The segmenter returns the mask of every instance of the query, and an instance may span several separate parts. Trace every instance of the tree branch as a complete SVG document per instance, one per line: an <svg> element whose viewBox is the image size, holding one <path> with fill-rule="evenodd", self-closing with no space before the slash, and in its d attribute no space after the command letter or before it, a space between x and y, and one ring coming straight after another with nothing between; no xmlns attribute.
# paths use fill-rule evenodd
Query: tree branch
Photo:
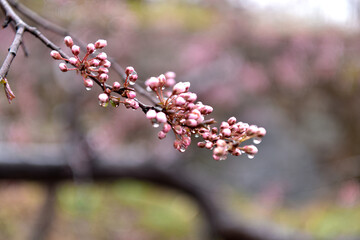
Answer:
<svg viewBox="0 0 360 240"><path fill-rule="evenodd" d="M302 234L291 232L280 231L278 226L254 226L250 222L244 221L238 222L230 215L227 212L212 193L207 186L187 172L175 166L168 166L161 164L157 164L153 158L146 161L114 161L110 162L104 159L96 159L90 167L90 175L92 181L110 181L126 179L133 179L155 183L181 192L191 197L197 204L204 215L214 238L219 237L225 240L285 240L289 239L296 240L305 240L310 238ZM8 159L4 158L0 159L0 179L23 180L27 180L38 181L43 183L50 182L56 182L72 180L74 176L67 159L64 159L62 155L53 153L51 158L22 158L13 154Z"/></svg>

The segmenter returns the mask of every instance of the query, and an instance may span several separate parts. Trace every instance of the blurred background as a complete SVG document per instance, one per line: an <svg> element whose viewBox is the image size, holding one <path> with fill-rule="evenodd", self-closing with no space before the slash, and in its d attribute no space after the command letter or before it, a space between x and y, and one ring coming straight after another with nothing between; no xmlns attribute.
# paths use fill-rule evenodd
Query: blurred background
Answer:
<svg viewBox="0 0 360 240"><path fill-rule="evenodd" d="M30 55L26 59L21 49L13 64L8 77L16 97L10 106L3 93L0 99L0 157L27 152L43 155L58 144L68 143L72 128L66 117L68 105L79 104L80 108L72 112L95 152L117 162L119 153L125 161L133 161L151 156L164 164L180 159L181 165L201 180L215 186L213 191L219 191L218 197L229 209L254 223L264 221L305 232L319 239L360 235L360 61L360 2L356 0L340 1L300 1L210 0L164 1L160 0L112 1L27 0L21 2L47 19L64 27L87 43L102 38L109 41L105 51L123 66L133 66L139 74L139 86L148 78L169 71L176 72L178 81L191 81L191 91L198 93L199 100L214 107L213 117L220 122L234 116L240 121L265 127L268 133L259 146L259 152L253 160L245 156L229 158L225 161L217 162L212 159L210 151L197 148L195 142L183 155L172 148L173 135L161 141L157 139L157 132L140 111L100 107L97 102L98 89L85 91L80 77L73 72L63 74L58 69L58 62L50 60L49 50L36 39L26 33L25 43ZM62 184L58 190L55 219L48 239L128 239L132 240L173 239L199 239L203 223L197 206L187 197L174 191L144 182L127 180L108 184ZM0 181L0 239L26 239L44 198L45 191L40 184L22 182ZM0 59L4 59L7 49L13 38L13 31L9 28L0 30ZM62 37L43 31L49 38L64 48ZM119 78L114 74L112 80Z"/></svg>

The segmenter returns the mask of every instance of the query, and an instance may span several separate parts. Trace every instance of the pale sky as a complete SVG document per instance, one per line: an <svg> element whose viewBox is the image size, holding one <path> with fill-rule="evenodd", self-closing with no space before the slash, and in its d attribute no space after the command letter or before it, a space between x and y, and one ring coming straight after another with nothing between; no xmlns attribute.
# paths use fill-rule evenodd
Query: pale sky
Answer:
<svg viewBox="0 0 360 240"><path fill-rule="evenodd" d="M246 0L250 5L252 7L257 7L263 10L270 10L272 9L277 11L279 10L289 12L287 13L307 18L309 17L317 20L332 23L348 25L348 26L353 25L353 11L350 6L349 1L345 0Z"/></svg>

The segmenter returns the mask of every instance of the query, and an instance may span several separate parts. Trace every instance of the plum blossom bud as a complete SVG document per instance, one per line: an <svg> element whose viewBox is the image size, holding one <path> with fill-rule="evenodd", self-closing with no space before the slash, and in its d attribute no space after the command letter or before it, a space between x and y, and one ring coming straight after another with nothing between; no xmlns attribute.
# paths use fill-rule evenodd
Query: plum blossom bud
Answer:
<svg viewBox="0 0 360 240"><path fill-rule="evenodd" d="M129 66L125 69L125 71L126 75L130 75L131 74L135 71L133 67Z"/></svg>
<svg viewBox="0 0 360 240"><path fill-rule="evenodd" d="M187 119L186 121L186 125L190 127L195 127L199 124L198 123L195 119Z"/></svg>
<svg viewBox="0 0 360 240"><path fill-rule="evenodd" d="M265 128L261 127L259 127L256 133L256 136L262 138L260 137L264 137L266 135L266 131Z"/></svg>
<svg viewBox="0 0 360 240"><path fill-rule="evenodd" d="M121 86L122 85L118 82L116 80L113 84L113 91L117 91L120 90Z"/></svg>
<svg viewBox="0 0 360 240"><path fill-rule="evenodd" d="M243 147L243 149L245 152L246 153L252 155L256 154L258 151L257 147L253 145L247 145Z"/></svg>
<svg viewBox="0 0 360 240"><path fill-rule="evenodd" d="M220 139L216 141L216 145L220 147L225 147L227 144L225 140L221 139Z"/></svg>
<svg viewBox="0 0 360 240"><path fill-rule="evenodd" d="M159 85L161 86L165 85L166 81L166 79L164 75L162 74L158 77Z"/></svg>
<svg viewBox="0 0 360 240"><path fill-rule="evenodd" d="M60 62L59 67L62 72L67 72L68 70L68 69L65 63L61 63Z"/></svg>
<svg viewBox="0 0 360 240"><path fill-rule="evenodd" d="M158 112L156 115L156 119L159 123L163 123L167 122L167 118L165 113L161 112Z"/></svg>
<svg viewBox="0 0 360 240"><path fill-rule="evenodd" d="M171 125L167 123L164 123L162 131L165 133L168 133L171 129Z"/></svg>
<svg viewBox="0 0 360 240"><path fill-rule="evenodd" d="M98 70L99 74L103 73L107 73L106 74L110 71L108 69L104 67L100 67Z"/></svg>
<svg viewBox="0 0 360 240"><path fill-rule="evenodd" d="M108 104L109 100L109 96L105 93L101 93L101 95L100 93L98 97L99 101L99 104L104 107L106 107Z"/></svg>
<svg viewBox="0 0 360 240"><path fill-rule="evenodd" d="M72 53L76 56L79 55L80 51L80 47L76 45L73 45L71 48Z"/></svg>
<svg viewBox="0 0 360 240"><path fill-rule="evenodd" d="M246 133L248 136L252 136L256 134L255 133L258 131L258 127L256 125L252 125L248 127L246 131Z"/></svg>
<svg viewBox="0 0 360 240"><path fill-rule="evenodd" d="M93 59L89 62L91 66L98 67L100 65L100 61L97 59Z"/></svg>
<svg viewBox="0 0 360 240"><path fill-rule="evenodd" d="M136 83L134 82L138 79L138 75L136 74L131 74L129 77L130 84L132 83Z"/></svg>
<svg viewBox="0 0 360 240"><path fill-rule="evenodd" d="M190 86L190 83L188 82L180 82L176 84L173 88L173 94L176 95L186 92L187 92Z"/></svg>
<svg viewBox="0 0 360 240"><path fill-rule="evenodd" d="M158 134L158 138L160 139L164 139L166 137L166 133L162 131L161 130Z"/></svg>
<svg viewBox="0 0 360 240"><path fill-rule="evenodd" d="M224 156L226 153L226 149L223 147L215 147L213 150L213 154L217 156Z"/></svg>
<svg viewBox="0 0 360 240"><path fill-rule="evenodd" d="M100 60L106 60L107 58L107 54L104 52L102 52L98 54L96 58Z"/></svg>
<svg viewBox="0 0 360 240"><path fill-rule="evenodd" d="M151 79L146 80L145 84L149 87L154 90L155 88L159 87L159 80L157 78L153 77L149 78Z"/></svg>
<svg viewBox="0 0 360 240"><path fill-rule="evenodd" d="M73 45L74 44L72 38L70 36L66 36L64 39L64 42L66 46L71 48Z"/></svg>
<svg viewBox="0 0 360 240"><path fill-rule="evenodd" d="M168 72L166 72L165 75L166 79L173 79L177 76L176 75L174 72L170 71Z"/></svg>
<svg viewBox="0 0 360 240"><path fill-rule="evenodd" d="M59 52L55 50L52 50L50 54L53 59L57 60L61 60L62 58Z"/></svg>
<svg viewBox="0 0 360 240"><path fill-rule="evenodd" d="M95 45L93 43L89 43L87 46L87 51L90 55L91 54L95 51Z"/></svg>
<svg viewBox="0 0 360 240"><path fill-rule="evenodd" d="M105 82L106 82L109 76L105 73L101 73L103 74L100 74L99 78L100 82L104 83Z"/></svg>
<svg viewBox="0 0 360 240"><path fill-rule="evenodd" d="M226 129L222 129L221 132L222 133L224 137L230 137L231 135L231 130L228 128L224 128Z"/></svg>
<svg viewBox="0 0 360 240"><path fill-rule="evenodd" d="M79 63L79 60L74 57L70 57L72 58L69 58L69 63L70 63L75 66Z"/></svg>
<svg viewBox="0 0 360 240"><path fill-rule="evenodd" d="M91 89L93 86L93 80L89 78L88 78L84 80L84 84L87 89Z"/></svg>
<svg viewBox="0 0 360 240"><path fill-rule="evenodd" d="M206 141L205 148L210 149L213 147L213 143L209 141L207 143Z"/></svg>
<svg viewBox="0 0 360 240"><path fill-rule="evenodd" d="M129 99L134 99L136 96L136 92L134 91L127 91L127 93L126 94Z"/></svg>
<svg viewBox="0 0 360 240"><path fill-rule="evenodd" d="M111 62L107 60L105 60L103 64L104 67L109 68L111 66Z"/></svg>
<svg viewBox="0 0 360 240"><path fill-rule="evenodd" d="M178 106L183 106L186 102L186 101L182 96L181 98L180 96L176 98L175 101L175 105Z"/></svg>
<svg viewBox="0 0 360 240"><path fill-rule="evenodd" d="M220 126L220 130L221 129L229 128L229 124L226 122L222 122Z"/></svg>
<svg viewBox="0 0 360 240"><path fill-rule="evenodd" d="M107 45L107 41L103 39L100 39L95 42L95 47L96 49L100 49L106 47Z"/></svg>
<svg viewBox="0 0 360 240"><path fill-rule="evenodd" d="M205 147L205 142L198 142L197 145L198 147L203 148Z"/></svg>
<svg viewBox="0 0 360 240"><path fill-rule="evenodd" d="M233 115L233 117L230 117L227 122L228 122L229 125L234 125L236 123L236 119Z"/></svg>
<svg viewBox="0 0 360 240"><path fill-rule="evenodd" d="M146 118L151 119L149 120L154 119L155 119L157 115L156 111L152 109L151 109L149 110L148 110L146 114Z"/></svg>
<svg viewBox="0 0 360 240"><path fill-rule="evenodd" d="M175 79L171 78L167 78L166 80L165 87L170 87L174 85L175 85L176 82Z"/></svg>

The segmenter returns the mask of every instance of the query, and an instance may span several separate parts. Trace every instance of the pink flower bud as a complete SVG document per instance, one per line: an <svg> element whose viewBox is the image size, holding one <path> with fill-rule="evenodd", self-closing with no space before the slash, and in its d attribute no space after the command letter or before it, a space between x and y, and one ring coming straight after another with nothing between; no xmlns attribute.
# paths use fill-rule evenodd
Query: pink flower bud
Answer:
<svg viewBox="0 0 360 240"><path fill-rule="evenodd" d="M93 80L89 78L88 78L84 80L84 83L85 87L91 89L93 86Z"/></svg>
<svg viewBox="0 0 360 240"><path fill-rule="evenodd" d="M205 105L200 109L200 110L202 114L207 115L211 113L212 113L213 109L211 106Z"/></svg>
<svg viewBox="0 0 360 240"><path fill-rule="evenodd" d="M90 62L90 65L96 67L98 67L100 64L100 60L96 59L92 59Z"/></svg>
<svg viewBox="0 0 360 240"><path fill-rule="evenodd" d="M113 84L113 91L117 91L120 90L121 86L122 85L118 82L116 80Z"/></svg>
<svg viewBox="0 0 360 240"><path fill-rule="evenodd" d="M224 128L226 129L222 129L221 132L222 133L224 137L230 137L231 135L231 130L228 128Z"/></svg>
<svg viewBox="0 0 360 240"><path fill-rule="evenodd" d="M70 36L66 36L64 39L64 42L67 47L71 48L73 45L73 41L71 37Z"/></svg>
<svg viewBox="0 0 360 240"><path fill-rule="evenodd" d="M166 133L168 133L171 129L171 125L167 123L164 123L162 131Z"/></svg>
<svg viewBox="0 0 360 240"><path fill-rule="evenodd" d="M75 66L79 63L79 60L74 57L70 57L72 58L69 58L69 63L70 63Z"/></svg>
<svg viewBox="0 0 360 240"><path fill-rule="evenodd" d="M103 73L107 73L106 74L110 71L108 69L104 67L100 67L98 70L99 74Z"/></svg>
<svg viewBox="0 0 360 240"><path fill-rule="evenodd" d="M226 149L223 147L215 147L213 150L213 154L217 156L221 156L220 157L225 155L226 153Z"/></svg>
<svg viewBox="0 0 360 240"><path fill-rule="evenodd" d="M55 50L52 50L50 54L53 59L57 60L61 60L62 58L59 52Z"/></svg>
<svg viewBox="0 0 360 240"><path fill-rule="evenodd" d="M109 68L111 66L111 62L107 60L105 60L104 63L101 64L106 68Z"/></svg>
<svg viewBox="0 0 360 240"><path fill-rule="evenodd" d="M95 51L95 47L93 43L89 43L87 46L87 53L91 54Z"/></svg>
<svg viewBox="0 0 360 240"><path fill-rule="evenodd" d="M250 125L246 131L246 135L251 136L256 135L254 134L258 131L258 127L255 125L251 125L251 127Z"/></svg>
<svg viewBox="0 0 360 240"><path fill-rule="evenodd" d="M146 114L146 118L151 119L149 120L154 119L155 119L157 115L156 111L152 109L151 109L149 110L148 110Z"/></svg>
<svg viewBox="0 0 360 240"><path fill-rule="evenodd" d="M207 143L206 141L205 148L210 149L213 147L213 143L209 141Z"/></svg>
<svg viewBox="0 0 360 240"><path fill-rule="evenodd" d="M127 93L126 93L128 98L130 99L134 99L136 96L136 92L134 91L127 91Z"/></svg>
<svg viewBox="0 0 360 240"><path fill-rule="evenodd" d="M240 149L236 148L237 149L233 150L232 155L236 156L240 156L242 154Z"/></svg>
<svg viewBox="0 0 360 240"><path fill-rule="evenodd" d="M106 47L107 45L107 41L103 39L100 39L95 42L95 47L96 49L100 49Z"/></svg>
<svg viewBox="0 0 360 240"><path fill-rule="evenodd" d="M145 84L153 90L157 88L158 86L159 88L159 80L157 78L153 77L149 78L151 79L146 80Z"/></svg>
<svg viewBox="0 0 360 240"><path fill-rule="evenodd" d="M175 125L173 128L176 134L177 134L181 135L183 131L183 128L179 125Z"/></svg>
<svg viewBox="0 0 360 240"><path fill-rule="evenodd" d="M138 78L138 75L136 74L131 74L129 77L129 81L134 83Z"/></svg>
<svg viewBox="0 0 360 240"><path fill-rule="evenodd" d="M266 135L266 131L265 128L261 127L259 127L256 133L256 136L262 138L260 137L264 137Z"/></svg>
<svg viewBox="0 0 360 240"><path fill-rule="evenodd" d="M80 51L80 47L76 45L73 45L71 48L72 53L76 56L79 55Z"/></svg>
<svg viewBox="0 0 360 240"><path fill-rule="evenodd" d="M166 80L165 87L170 87L174 85L175 85L176 82L175 79L171 78L167 78Z"/></svg>
<svg viewBox="0 0 360 240"><path fill-rule="evenodd" d="M186 102L186 100L182 97L177 97L175 100L175 105L178 106L183 106Z"/></svg>
<svg viewBox="0 0 360 240"><path fill-rule="evenodd" d="M162 73L158 78L159 84L160 86L164 86L166 82L166 79L164 75Z"/></svg>
<svg viewBox="0 0 360 240"><path fill-rule="evenodd" d="M197 145L198 147L203 148L205 147L205 142L198 142Z"/></svg>
<svg viewBox="0 0 360 240"><path fill-rule="evenodd" d="M125 74L128 76L134 72L135 71L133 67L132 66L128 66L125 70Z"/></svg>
<svg viewBox="0 0 360 240"><path fill-rule="evenodd" d="M170 71L168 72L166 72L165 75L166 79L173 79L177 76L176 75L174 72Z"/></svg>
<svg viewBox="0 0 360 240"><path fill-rule="evenodd" d="M100 82L104 83L105 82L106 82L109 76L105 73L101 73L103 74L100 74L99 78Z"/></svg>
<svg viewBox="0 0 360 240"><path fill-rule="evenodd" d="M253 145L247 145L243 147L243 149L245 152L246 153L251 155L255 155L258 151L257 147Z"/></svg>
<svg viewBox="0 0 360 240"><path fill-rule="evenodd" d="M102 52L98 54L96 58L100 60L106 60L107 58L107 54L104 52Z"/></svg>
<svg viewBox="0 0 360 240"><path fill-rule="evenodd" d="M187 119L185 124L190 127L196 127L198 124L198 122L194 119Z"/></svg>
<svg viewBox="0 0 360 240"><path fill-rule="evenodd" d="M191 143L191 138L187 136L183 136L182 141L182 142L187 148Z"/></svg>
<svg viewBox="0 0 360 240"><path fill-rule="evenodd" d="M227 122L228 122L228 123L230 126L235 124L236 123L236 119L233 115L233 117L230 117Z"/></svg>
<svg viewBox="0 0 360 240"><path fill-rule="evenodd" d="M158 134L158 138L160 139L164 139L166 137L166 133L162 131L161 130Z"/></svg>
<svg viewBox="0 0 360 240"><path fill-rule="evenodd" d="M220 139L216 141L216 145L220 147L225 147L227 144L225 140L221 139Z"/></svg>
<svg viewBox="0 0 360 240"><path fill-rule="evenodd" d="M165 113L161 112L158 112L156 116L156 120L160 123L163 123L167 122L167 118Z"/></svg>
<svg viewBox="0 0 360 240"><path fill-rule="evenodd" d="M228 123L223 121L220 126L220 130L221 129L229 128L230 127Z"/></svg>
<svg viewBox="0 0 360 240"><path fill-rule="evenodd" d="M173 94L176 95L186 92L187 92L190 86L190 83L188 82L180 82L176 84L173 88Z"/></svg>
<svg viewBox="0 0 360 240"><path fill-rule="evenodd" d="M106 93L103 93L99 94L98 98L100 103L105 103L109 102L109 97Z"/></svg>
<svg viewBox="0 0 360 240"><path fill-rule="evenodd" d="M67 72L68 70L68 69L65 63L61 63L60 62L59 67L62 72Z"/></svg>

